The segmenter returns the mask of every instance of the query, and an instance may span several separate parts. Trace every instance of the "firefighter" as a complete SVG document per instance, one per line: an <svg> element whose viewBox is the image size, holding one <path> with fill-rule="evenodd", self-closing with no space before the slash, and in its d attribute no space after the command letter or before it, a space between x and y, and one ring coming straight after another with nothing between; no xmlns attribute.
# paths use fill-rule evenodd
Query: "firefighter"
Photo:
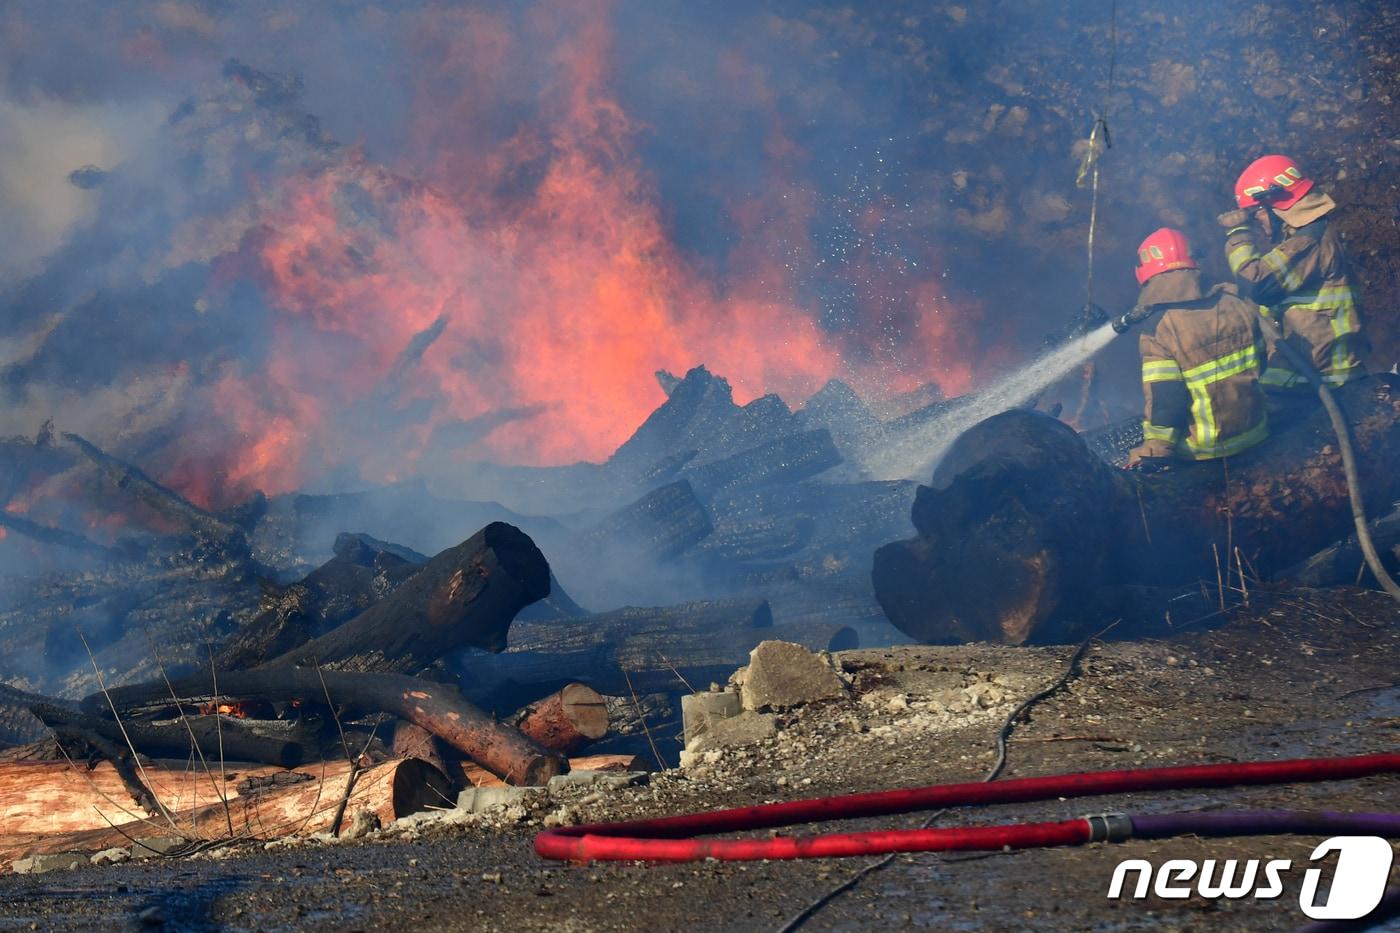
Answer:
<svg viewBox="0 0 1400 933"><path fill-rule="evenodd" d="M1235 195L1239 208L1220 215L1218 220L1226 230L1226 259L1245 293L1279 319L1287 339L1305 357L1310 358L1327 383L1338 386L1365 373L1359 357L1365 346L1344 252L1337 231L1328 222L1336 202L1315 186L1290 157L1269 154L1250 164L1236 182ZM1305 387L1306 382L1275 349L1268 360L1262 384L1275 390ZM1269 248L1262 252L1250 220L1268 234Z"/></svg>
<svg viewBox="0 0 1400 933"><path fill-rule="evenodd" d="M1130 453L1128 468L1142 469L1170 459L1200 461L1234 455L1255 445L1267 437L1266 401L1258 380L1266 357L1257 304L1238 296L1234 285L1222 284L1202 293L1200 275L1184 233L1163 227L1146 238L1139 247L1136 274L1140 287L1138 307L1161 312L1153 329L1140 335L1143 388L1146 402L1143 444Z"/></svg>

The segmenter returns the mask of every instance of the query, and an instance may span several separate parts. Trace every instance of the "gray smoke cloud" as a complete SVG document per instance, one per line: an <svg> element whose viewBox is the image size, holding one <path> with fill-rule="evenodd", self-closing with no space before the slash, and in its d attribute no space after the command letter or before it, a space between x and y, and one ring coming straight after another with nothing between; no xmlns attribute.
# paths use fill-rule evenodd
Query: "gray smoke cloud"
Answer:
<svg viewBox="0 0 1400 933"><path fill-rule="evenodd" d="M345 249L302 257L354 275L379 261L356 250L404 235L400 207L424 187L455 209L464 228L494 241L521 233L505 220L534 202L568 152L561 140L573 84L599 88L609 105L588 112L603 126L583 144L590 169L635 174L671 246L718 296L793 302L855 361L900 382L935 380L960 391L1018 364L1076 313L1083 300L1088 193L1073 182L1095 110L1107 107L1115 146L1105 154L1096 298L1119 307L1132 300L1131 253L1138 239L1163 222L1183 226L1207 255L1234 171L1262 148L1291 150L1334 187L1343 143L1326 131L1349 120L1360 75L1353 6L1289 3L1272 13L1224 17L1212 3L1178 4L1169 14L1120 4L1115 85L1108 87L1109 3L809 3L550 2L412 3L14 2L0 12L0 390L6 397L0 433L33 433L47 417L96 437L193 493L222 500L247 494L255 480L189 486L248 440L227 417L229 374L263 371L292 342L346 370L370 365L347 349L344 332L289 317L270 293L257 251L271 218L291 217L282 183L301 177L334 177ZM549 416L550 403L503 393L469 417L449 416L439 399L390 373L359 395L317 399L339 432L317 437L302 482L340 487L385 478L353 469L401 446L415 449L403 472L447 473L460 458L492 457L491 434ZM464 373L499 364L500 349L451 327L425 354L453 352ZM930 327L941 350L937 365L900 352ZM301 409L290 394L262 414L295 420ZM507 328L514 285L490 289ZM526 278L532 271L501 262L484 268ZM1135 384L1125 379L1118 411L1134 403ZM382 354L388 360L413 349L408 339Z"/></svg>

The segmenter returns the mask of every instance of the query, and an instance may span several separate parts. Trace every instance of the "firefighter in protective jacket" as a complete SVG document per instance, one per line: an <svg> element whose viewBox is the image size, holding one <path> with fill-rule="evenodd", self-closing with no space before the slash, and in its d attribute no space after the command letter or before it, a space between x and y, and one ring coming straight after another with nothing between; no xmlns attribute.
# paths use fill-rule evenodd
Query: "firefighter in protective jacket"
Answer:
<svg viewBox="0 0 1400 933"><path fill-rule="evenodd" d="M1271 154L1255 161L1240 175L1234 190L1239 209L1221 214L1218 220L1227 229L1226 250L1228 264L1247 294L1279 319L1287 339L1305 357L1310 358L1327 383L1337 386L1365 373L1360 358L1365 343L1341 241L1328 216L1337 205L1326 193L1319 191L1291 158ZM1275 350L1269 358L1263 385L1273 388L1294 388L1307 383ZM1261 252L1251 220L1270 233L1270 247ZM1283 228L1275 236L1276 220Z"/></svg>
<svg viewBox="0 0 1400 933"><path fill-rule="evenodd" d="M1146 403L1143 444L1130 453L1129 468L1140 467L1145 457L1208 460L1236 454L1264 440L1268 433L1265 398L1259 382L1266 354L1257 305L1239 296L1232 285L1218 285L1203 294L1198 269L1184 233L1163 227L1145 239L1139 248L1136 275L1140 285L1139 306L1161 311L1154 329L1141 335L1142 379Z"/></svg>

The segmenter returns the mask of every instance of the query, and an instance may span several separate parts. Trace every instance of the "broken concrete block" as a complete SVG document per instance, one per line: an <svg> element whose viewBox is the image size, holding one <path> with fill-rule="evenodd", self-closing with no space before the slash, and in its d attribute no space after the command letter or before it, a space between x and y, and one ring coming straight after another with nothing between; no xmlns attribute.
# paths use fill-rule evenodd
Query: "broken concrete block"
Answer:
<svg viewBox="0 0 1400 933"><path fill-rule="evenodd" d="M618 772L583 770L579 770L551 777L546 788L551 792L570 788L589 787L609 789L644 784L650 780L649 772Z"/></svg>
<svg viewBox="0 0 1400 933"><path fill-rule="evenodd" d="M776 717L772 714L745 711L736 716L714 722L709 730L686 748L692 751L700 751L708 749L725 748L751 744L773 737L777 734Z"/></svg>
<svg viewBox="0 0 1400 933"><path fill-rule="evenodd" d="M739 694L734 691L720 691L694 694L683 696L681 702L684 736L687 745L699 738L710 726L712 722L736 716L740 713L742 708Z"/></svg>
<svg viewBox="0 0 1400 933"><path fill-rule="evenodd" d="M96 865L118 864L127 861L131 858L131 851L122 847L113 847L93 854L90 858L91 864Z"/></svg>
<svg viewBox="0 0 1400 933"><path fill-rule="evenodd" d="M771 640L760 643L751 653L750 663L743 673L740 692L743 707L750 711L782 710L818 701L845 698L846 686L837 674L821 658L796 643Z"/></svg>
<svg viewBox="0 0 1400 933"><path fill-rule="evenodd" d="M546 793L544 788L513 786L489 786L468 788L458 793L457 808L479 814L494 807L506 807L524 803L534 796Z"/></svg>
<svg viewBox="0 0 1400 933"><path fill-rule="evenodd" d="M38 855L13 861L10 866L15 874L37 874L60 870L71 870L89 864L89 855L81 853L58 853Z"/></svg>

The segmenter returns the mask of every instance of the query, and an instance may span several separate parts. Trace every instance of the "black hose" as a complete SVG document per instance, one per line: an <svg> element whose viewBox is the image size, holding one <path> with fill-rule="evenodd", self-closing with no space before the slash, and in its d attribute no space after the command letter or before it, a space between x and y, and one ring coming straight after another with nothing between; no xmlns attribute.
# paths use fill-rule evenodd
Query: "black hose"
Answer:
<svg viewBox="0 0 1400 933"><path fill-rule="evenodd" d="M1400 587L1383 567L1370 534L1369 524L1366 515L1349 423L1318 370L1293 347L1287 343L1278 321L1270 316L1264 315L1276 339L1276 346L1292 366L1315 386L1320 400L1332 424L1341 454L1358 541L1368 566L1384 590L1396 601L1400 603Z"/></svg>

